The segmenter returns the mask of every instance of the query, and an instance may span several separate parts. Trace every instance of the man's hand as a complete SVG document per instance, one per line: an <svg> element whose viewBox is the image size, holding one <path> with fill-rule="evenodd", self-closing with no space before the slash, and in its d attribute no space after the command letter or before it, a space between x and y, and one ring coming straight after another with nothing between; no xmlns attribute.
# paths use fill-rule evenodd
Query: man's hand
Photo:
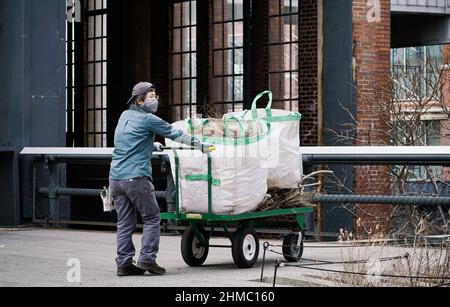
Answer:
<svg viewBox="0 0 450 307"><path fill-rule="evenodd" d="M154 144L154 151L159 152L164 152L163 146L164 147L165 146L160 143L156 142Z"/></svg>

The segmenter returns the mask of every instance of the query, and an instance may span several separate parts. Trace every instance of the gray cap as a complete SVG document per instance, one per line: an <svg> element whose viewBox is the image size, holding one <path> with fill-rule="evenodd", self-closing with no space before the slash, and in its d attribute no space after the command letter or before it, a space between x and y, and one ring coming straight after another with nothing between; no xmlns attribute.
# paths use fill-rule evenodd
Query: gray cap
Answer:
<svg viewBox="0 0 450 307"><path fill-rule="evenodd" d="M144 95L150 92L155 90L155 86L152 84L148 82L142 82L135 85L132 92L132 96L127 103L128 105L132 103L133 99L137 96Z"/></svg>

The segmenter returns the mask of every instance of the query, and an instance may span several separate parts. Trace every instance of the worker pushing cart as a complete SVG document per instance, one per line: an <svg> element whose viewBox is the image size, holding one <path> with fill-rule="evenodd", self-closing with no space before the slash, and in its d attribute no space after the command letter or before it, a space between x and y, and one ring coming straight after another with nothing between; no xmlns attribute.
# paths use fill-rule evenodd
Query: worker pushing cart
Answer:
<svg viewBox="0 0 450 307"><path fill-rule="evenodd" d="M174 129L171 125L155 115L158 109L159 103L155 87L150 83L143 82L136 85L133 89L132 96L128 102L129 109L122 114L115 132L115 148L112 160L110 174L110 193L115 205L118 214L117 233L117 276L129 276L144 275L146 271L154 275L162 275L166 273L165 269L159 266L156 262L160 239L160 210L156 199L154 186L152 182L152 171L150 159L153 151L162 151L162 145L155 142L155 134L189 146L205 153L209 152L214 148L210 145L203 144L196 138L190 136L179 130ZM142 242L142 247L137 265L134 265L135 248L132 240L132 236L136 229L136 209L141 214L144 226Z"/></svg>

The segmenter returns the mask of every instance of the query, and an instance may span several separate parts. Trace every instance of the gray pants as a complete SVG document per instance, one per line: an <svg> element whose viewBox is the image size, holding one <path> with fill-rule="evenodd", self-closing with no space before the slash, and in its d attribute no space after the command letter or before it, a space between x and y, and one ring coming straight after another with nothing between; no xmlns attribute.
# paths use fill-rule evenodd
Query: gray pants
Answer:
<svg viewBox="0 0 450 307"><path fill-rule="evenodd" d="M118 181L114 180L110 180L110 191L114 201L118 215L117 234L117 257L116 261L119 268L123 268L132 264L136 252L132 237L136 229L136 224L137 220L136 213L137 209L141 215L144 225L142 243L142 248L140 254L139 262L150 263L155 263L159 249L160 235L160 210L156 199L154 186L149 178L144 177L131 180Z"/></svg>

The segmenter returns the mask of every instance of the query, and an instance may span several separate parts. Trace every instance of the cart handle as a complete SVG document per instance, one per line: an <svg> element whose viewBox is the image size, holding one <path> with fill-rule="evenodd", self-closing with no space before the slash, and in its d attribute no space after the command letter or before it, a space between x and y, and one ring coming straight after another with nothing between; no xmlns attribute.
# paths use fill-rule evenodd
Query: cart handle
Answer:
<svg viewBox="0 0 450 307"><path fill-rule="evenodd" d="M198 150L194 147L171 147L163 146L162 149L165 150L178 150L191 151L195 151ZM217 150L216 146L211 146L207 149L212 152Z"/></svg>

